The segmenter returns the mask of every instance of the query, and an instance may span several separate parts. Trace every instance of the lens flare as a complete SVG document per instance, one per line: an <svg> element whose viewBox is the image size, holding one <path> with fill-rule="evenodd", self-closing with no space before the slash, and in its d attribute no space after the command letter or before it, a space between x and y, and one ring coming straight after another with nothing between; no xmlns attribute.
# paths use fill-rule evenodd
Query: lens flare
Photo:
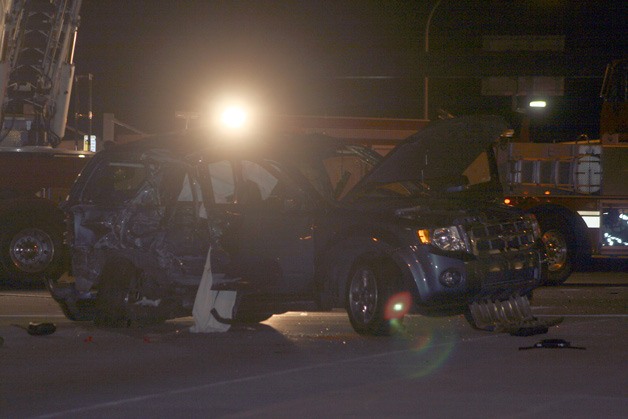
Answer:
<svg viewBox="0 0 628 419"><path fill-rule="evenodd" d="M453 335L443 334L433 330L430 330L420 336L409 337L406 335L404 340L408 340L410 345L410 350L408 356L398 359L396 367L402 375L410 379L421 379L431 375L445 366L452 355L456 346L457 336ZM391 322L396 322L396 319Z"/></svg>
<svg viewBox="0 0 628 419"><path fill-rule="evenodd" d="M390 297L386 305L384 315L385 319L389 320L400 319L404 317L409 311L411 307L412 303L412 298L409 292L402 292L394 295Z"/></svg>

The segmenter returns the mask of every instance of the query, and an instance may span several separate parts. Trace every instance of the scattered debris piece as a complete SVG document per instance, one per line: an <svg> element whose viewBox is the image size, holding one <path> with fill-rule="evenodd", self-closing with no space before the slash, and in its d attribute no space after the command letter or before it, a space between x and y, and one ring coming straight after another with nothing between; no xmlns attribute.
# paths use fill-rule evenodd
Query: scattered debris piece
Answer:
<svg viewBox="0 0 628 419"><path fill-rule="evenodd" d="M538 334L544 334L548 332L550 326L554 326L562 322L563 318L540 320L533 315L530 305L529 298L526 296L515 295L506 300L494 300L488 299L476 301L469 305L469 311L466 316L467 320L476 328L482 330L501 333L508 333L514 336L530 336Z"/></svg>
<svg viewBox="0 0 628 419"><path fill-rule="evenodd" d="M28 326L17 324L12 324L12 326L25 330L31 335L48 335L54 333L56 330L56 325L53 323L43 322L45 323L40 323L30 322Z"/></svg>
<svg viewBox="0 0 628 419"><path fill-rule="evenodd" d="M26 330L30 335L39 336L50 335L56 331L56 326L54 323L46 322L38 323L30 322L28 327Z"/></svg>
<svg viewBox="0 0 628 419"><path fill-rule="evenodd" d="M574 349L585 350L585 347L581 347L571 346L570 342L562 339L546 339L536 343L532 346L528 347L520 347L519 350L524 350L541 348L558 349Z"/></svg>
<svg viewBox="0 0 628 419"><path fill-rule="evenodd" d="M536 325L524 326L518 327L513 330L509 330L509 334L513 336L531 336L539 334L546 334L549 329L549 325L539 324L534 324Z"/></svg>

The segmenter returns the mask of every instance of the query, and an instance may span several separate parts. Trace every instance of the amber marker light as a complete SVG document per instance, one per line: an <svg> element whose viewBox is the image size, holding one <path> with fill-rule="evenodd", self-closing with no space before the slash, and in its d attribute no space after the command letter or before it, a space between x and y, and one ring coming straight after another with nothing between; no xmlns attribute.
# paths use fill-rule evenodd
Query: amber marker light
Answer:
<svg viewBox="0 0 628 419"><path fill-rule="evenodd" d="M417 234L422 244L429 244L430 242L430 237L429 230L423 229L417 231Z"/></svg>

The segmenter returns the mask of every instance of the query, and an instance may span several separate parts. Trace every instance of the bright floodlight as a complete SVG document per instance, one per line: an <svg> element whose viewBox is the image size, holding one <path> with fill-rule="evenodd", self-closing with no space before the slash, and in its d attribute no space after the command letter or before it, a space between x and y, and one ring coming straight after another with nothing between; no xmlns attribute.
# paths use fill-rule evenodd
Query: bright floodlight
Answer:
<svg viewBox="0 0 628 419"><path fill-rule="evenodd" d="M546 105L546 101L538 100L536 101L531 101L529 104L530 107L539 108L545 108L547 104Z"/></svg>
<svg viewBox="0 0 628 419"><path fill-rule="evenodd" d="M236 105L230 105L222 111L220 118L220 121L224 128L231 130L242 130L246 125L248 121L248 112L242 106Z"/></svg>
<svg viewBox="0 0 628 419"><path fill-rule="evenodd" d="M259 108L254 100L248 97L237 97L230 95L229 96L215 99L208 106L207 128L216 133L221 137L233 141L234 139L245 140L249 138L251 134L259 128Z"/></svg>

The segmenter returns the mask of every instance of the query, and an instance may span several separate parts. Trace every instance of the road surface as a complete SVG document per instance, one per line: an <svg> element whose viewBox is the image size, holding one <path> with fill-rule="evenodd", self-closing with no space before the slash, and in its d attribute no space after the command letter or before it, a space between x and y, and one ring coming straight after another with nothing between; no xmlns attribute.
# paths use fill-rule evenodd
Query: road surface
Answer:
<svg viewBox="0 0 628 419"><path fill-rule="evenodd" d="M474 331L461 316L433 318L412 315L405 319L405 330L393 338L365 338L352 331L345 312L315 313L290 312L254 326L240 326L221 334L191 334L192 318L182 318L149 328L99 329L88 323L69 322L43 289L0 289L0 336L5 341L0 348L0 418L33 417L63 418L106 417L208 417L233 418L256 417L291 418L352 417L523 418L553 417L562 418L628 418L628 355L628 273L619 272L587 272L575 274L564 286L537 289L532 300L535 316L542 318L564 317L564 321L544 335L522 337ZM49 336L30 336L24 329L31 322L54 321L57 331ZM529 348L546 339L563 340L575 348Z"/></svg>

